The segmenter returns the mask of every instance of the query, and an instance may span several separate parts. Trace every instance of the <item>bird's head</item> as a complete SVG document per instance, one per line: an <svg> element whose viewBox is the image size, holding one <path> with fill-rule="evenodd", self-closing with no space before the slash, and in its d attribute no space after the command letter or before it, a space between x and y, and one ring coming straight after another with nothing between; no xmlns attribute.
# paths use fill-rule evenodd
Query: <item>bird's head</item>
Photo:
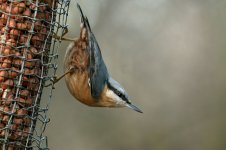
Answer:
<svg viewBox="0 0 226 150"><path fill-rule="evenodd" d="M132 109L140 113L143 113L139 108L132 104L128 97L128 94L127 93L121 85L116 81L110 77L108 80L107 85L108 83L108 89L106 93L106 95L114 101L115 101L116 105L119 107L127 107Z"/></svg>

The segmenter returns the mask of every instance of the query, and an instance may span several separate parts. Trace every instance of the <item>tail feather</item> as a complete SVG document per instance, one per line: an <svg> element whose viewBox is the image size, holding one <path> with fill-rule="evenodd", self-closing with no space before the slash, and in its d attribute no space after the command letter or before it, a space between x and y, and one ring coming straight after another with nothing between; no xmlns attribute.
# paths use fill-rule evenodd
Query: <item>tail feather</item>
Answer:
<svg viewBox="0 0 226 150"><path fill-rule="evenodd" d="M80 12L81 16L81 22L83 22L85 27L91 32L91 30L88 19L84 14L82 10L80 5L77 3L77 7Z"/></svg>

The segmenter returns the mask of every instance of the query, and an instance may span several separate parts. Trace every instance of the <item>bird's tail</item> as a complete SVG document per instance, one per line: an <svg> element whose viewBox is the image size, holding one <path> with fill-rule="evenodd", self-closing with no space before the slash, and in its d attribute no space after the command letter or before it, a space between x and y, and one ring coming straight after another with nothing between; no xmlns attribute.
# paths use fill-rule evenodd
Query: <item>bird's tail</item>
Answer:
<svg viewBox="0 0 226 150"><path fill-rule="evenodd" d="M136 106L130 103L127 103L126 105L127 107L132 109L140 113L143 113L143 111Z"/></svg>
<svg viewBox="0 0 226 150"><path fill-rule="evenodd" d="M80 12L81 16L81 21L84 25L86 29L87 28L91 33L91 30L88 19L84 14L79 4L77 2L77 7Z"/></svg>

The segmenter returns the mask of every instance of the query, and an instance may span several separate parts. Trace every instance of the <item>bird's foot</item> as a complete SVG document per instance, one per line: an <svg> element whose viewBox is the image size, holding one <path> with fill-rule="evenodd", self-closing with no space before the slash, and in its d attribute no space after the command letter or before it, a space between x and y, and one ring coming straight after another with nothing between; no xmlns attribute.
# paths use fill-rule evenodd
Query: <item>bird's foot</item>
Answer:
<svg viewBox="0 0 226 150"><path fill-rule="evenodd" d="M62 36L57 35L57 33L55 33L53 34L53 38L57 39L58 40L70 41L74 41L74 39L72 38L63 37L68 33L68 29L67 26L62 34Z"/></svg>
<svg viewBox="0 0 226 150"><path fill-rule="evenodd" d="M48 84L43 87L47 87L52 86L53 89L55 89L55 85L54 87L55 83L56 83L60 80L55 74L50 80L51 83Z"/></svg>
<svg viewBox="0 0 226 150"><path fill-rule="evenodd" d="M72 72L74 68L75 67L70 68L69 70L59 77L58 78L55 74L50 80L51 83L50 83L44 86L47 87L52 85L53 89L55 88L54 85L59 81L66 75Z"/></svg>

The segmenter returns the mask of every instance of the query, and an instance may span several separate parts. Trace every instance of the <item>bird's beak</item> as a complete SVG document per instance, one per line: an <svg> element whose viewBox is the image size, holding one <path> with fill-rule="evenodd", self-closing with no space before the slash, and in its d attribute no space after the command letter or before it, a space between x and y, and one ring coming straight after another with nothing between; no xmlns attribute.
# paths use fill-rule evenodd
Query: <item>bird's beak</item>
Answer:
<svg viewBox="0 0 226 150"><path fill-rule="evenodd" d="M132 109L140 113L143 113L143 111L136 106L132 104L128 104L128 102L126 105L127 107Z"/></svg>

